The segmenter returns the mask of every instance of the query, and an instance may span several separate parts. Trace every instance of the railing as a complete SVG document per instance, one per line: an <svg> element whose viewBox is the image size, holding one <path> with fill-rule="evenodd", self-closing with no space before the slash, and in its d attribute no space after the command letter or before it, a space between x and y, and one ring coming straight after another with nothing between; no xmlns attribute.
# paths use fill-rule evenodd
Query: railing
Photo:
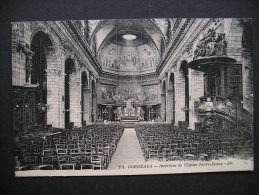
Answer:
<svg viewBox="0 0 259 195"><path fill-rule="evenodd" d="M241 104L239 104L235 103L230 100L220 96L207 96L205 97L200 97L200 106L198 107L198 111L199 115L211 115L216 114L220 115L225 118L232 121L241 120L242 118L242 109Z"/></svg>

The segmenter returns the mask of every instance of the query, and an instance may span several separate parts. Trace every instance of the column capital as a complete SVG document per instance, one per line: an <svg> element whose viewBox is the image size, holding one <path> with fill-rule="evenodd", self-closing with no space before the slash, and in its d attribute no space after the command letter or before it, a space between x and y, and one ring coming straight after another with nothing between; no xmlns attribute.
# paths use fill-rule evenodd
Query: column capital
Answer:
<svg viewBox="0 0 259 195"><path fill-rule="evenodd" d="M44 70L47 72L45 73L50 74L56 74L60 76L62 72L63 71L59 68L49 68Z"/></svg>

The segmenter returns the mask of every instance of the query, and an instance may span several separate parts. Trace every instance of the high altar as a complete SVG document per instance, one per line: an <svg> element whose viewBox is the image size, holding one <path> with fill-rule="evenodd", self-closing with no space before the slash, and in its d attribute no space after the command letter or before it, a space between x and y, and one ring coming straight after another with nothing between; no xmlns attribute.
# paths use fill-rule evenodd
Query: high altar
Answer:
<svg viewBox="0 0 259 195"><path fill-rule="evenodd" d="M124 107L118 107L117 118L119 120L142 120L141 111L141 107L135 106L137 107L133 107L133 103L132 100L126 100L128 101L124 101L124 105L127 105Z"/></svg>

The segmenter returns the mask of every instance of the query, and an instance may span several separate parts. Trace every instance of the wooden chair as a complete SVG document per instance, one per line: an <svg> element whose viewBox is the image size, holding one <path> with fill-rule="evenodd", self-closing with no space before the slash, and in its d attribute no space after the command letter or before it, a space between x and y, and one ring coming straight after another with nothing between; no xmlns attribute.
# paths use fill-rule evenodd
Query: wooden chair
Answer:
<svg viewBox="0 0 259 195"><path fill-rule="evenodd" d="M67 148L66 144L55 144L55 148L58 149L67 149Z"/></svg>
<svg viewBox="0 0 259 195"><path fill-rule="evenodd" d="M81 164L81 170L90 169L94 170L95 169L95 165L93 164Z"/></svg>
<svg viewBox="0 0 259 195"><path fill-rule="evenodd" d="M57 156L58 155L67 155L68 153L68 149L56 149Z"/></svg>
<svg viewBox="0 0 259 195"><path fill-rule="evenodd" d="M91 164L94 164L94 168L101 169L99 170L103 169L103 155L93 154L91 156Z"/></svg>
<svg viewBox="0 0 259 195"><path fill-rule="evenodd" d="M37 168L35 169L42 170L53 170L53 165L51 164L45 164L37 166Z"/></svg>
<svg viewBox="0 0 259 195"><path fill-rule="evenodd" d="M174 161L178 160L178 161L182 160L181 156L175 155L171 155L173 156L168 156L166 160L169 161Z"/></svg>
<svg viewBox="0 0 259 195"><path fill-rule="evenodd" d="M159 153L158 150L152 149L150 149L148 153L148 159L157 159L158 161L158 157Z"/></svg>
<svg viewBox="0 0 259 195"><path fill-rule="evenodd" d="M61 170L74 170L75 166L75 164L60 164L59 166Z"/></svg>
<svg viewBox="0 0 259 195"><path fill-rule="evenodd" d="M58 163L59 164L65 164L70 163L70 156L68 155L62 155L57 157Z"/></svg>
<svg viewBox="0 0 259 195"><path fill-rule="evenodd" d="M49 164L53 165L54 157L52 156L42 156L41 159L40 165L41 163L41 165L45 164Z"/></svg>
<svg viewBox="0 0 259 195"><path fill-rule="evenodd" d="M75 155L79 155L80 154L78 149L69 149L69 154L73 156Z"/></svg>
<svg viewBox="0 0 259 195"><path fill-rule="evenodd" d="M17 169L21 171L30 170L35 170L35 167L38 165L34 164L29 164L22 166Z"/></svg>

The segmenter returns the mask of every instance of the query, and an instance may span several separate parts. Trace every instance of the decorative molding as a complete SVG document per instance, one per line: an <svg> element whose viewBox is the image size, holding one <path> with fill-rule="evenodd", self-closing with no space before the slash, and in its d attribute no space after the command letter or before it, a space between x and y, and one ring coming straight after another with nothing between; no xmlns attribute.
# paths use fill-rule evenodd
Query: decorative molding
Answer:
<svg viewBox="0 0 259 195"><path fill-rule="evenodd" d="M204 76L204 72L193 70L192 69L191 74L196 77Z"/></svg>
<svg viewBox="0 0 259 195"><path fill-rule="evenodd" d="M65 53L72 53L72 49L70 45L67 40L61 39L60 38L60 43L62 48Z"/></svg>
<svg viewBox="0 0 259 195"><path fill-rule="evenodd" d="M216 26L223 20L220 18L214 18L213 21L214 25Z"/></svg>
<svg viewBox="0 0 259 195"><path fill-rule="evenodd" d="M189 59L191 59L193 55L193 44L194 43L190 42L186 44L184 48L182 53L183 53L184 58Z"/></svg>
<svg viewBox="0 0 259 195"><path fill-rule="evenodd" d="M177 48L178 44L177 44L182 36L183 36L188 29L188 26L191 24L192 20L193 19L185 19L184 21L183 19L177 28L177 32L176 30L175 35L172 39L169 45L168 49L164 54L163 58L160 63L157 67L157 73L160 74L160 73L163 69L166 64L166 61L168 56L171 52Z"/></svg>

